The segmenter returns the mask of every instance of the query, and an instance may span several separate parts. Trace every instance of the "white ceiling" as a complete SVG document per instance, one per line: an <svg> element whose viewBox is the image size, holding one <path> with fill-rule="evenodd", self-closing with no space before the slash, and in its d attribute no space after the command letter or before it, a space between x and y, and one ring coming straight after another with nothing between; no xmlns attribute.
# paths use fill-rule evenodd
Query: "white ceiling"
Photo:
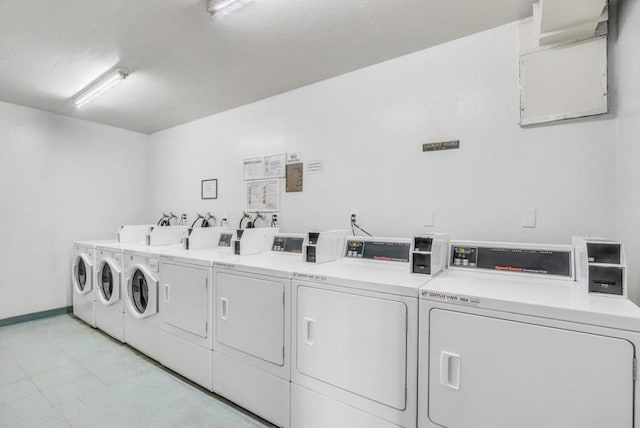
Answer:
<svg viewBox="0 0 640 428"><path fill-rule="evenodd" d="M258 0L241 10L215 21L209 20L204 0L0 0L0 100L142 132L151 133L373 64L506 23L531 15L532 0ZM124 83L82 109L76 109L68 99L101 74L116 65L126 66L133 72Z"/></svg>

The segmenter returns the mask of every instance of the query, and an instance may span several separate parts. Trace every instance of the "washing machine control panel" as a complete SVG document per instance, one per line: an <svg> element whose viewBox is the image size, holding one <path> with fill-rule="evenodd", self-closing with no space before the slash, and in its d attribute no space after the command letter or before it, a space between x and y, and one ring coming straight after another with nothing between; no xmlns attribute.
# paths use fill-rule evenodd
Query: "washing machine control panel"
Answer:
<svg viewBox="0 0 640 428"><path fill-rule="evenodd" d="M231 246L231 242L233 234L231 233L222 233L220 236L218 244L219 247L227 247L227 248Z"/></svg>
<svg viewBox="0 0 640 428"><path fill-rule="evenodd" d="M473 268L477 266L477 248L471 247L463 247L454 246L452 249L452 256L451 265L458 267L469 267Z"/></svg>
<svg viewBox="0 0 640 428"><path fill-rule="evenodd" d="M409 242L380 241L360 239L347 239L345 254L345 258L356 259L366 259L378 261L386 261L409 262L411 243Z"/></svg>
<svg viewBox="0 0 640 428"><path fill-rule="evenodd" d="M451 246L449 266L453 268L491 270L512 273L559 276L571 278L573 274L573 262L572 251L568 249L533 247L523 247L496 245L455 245Z"/></svg>
<svg viewBox="0 0 640 428"><path fill-rule="evenodd" d="M281 252L286 252L290 253L301 254L304 240L304 238L300 238L281 236L275 236L273 242L272 247L272 251Z"/></svg>

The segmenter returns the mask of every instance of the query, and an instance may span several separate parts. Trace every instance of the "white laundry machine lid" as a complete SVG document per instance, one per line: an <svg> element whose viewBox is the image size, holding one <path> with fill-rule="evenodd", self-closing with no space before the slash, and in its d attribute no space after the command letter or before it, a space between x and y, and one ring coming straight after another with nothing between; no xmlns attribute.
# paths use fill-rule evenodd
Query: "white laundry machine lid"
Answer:
<svg viewBox="0 0 640 428"><path fill-rule="evenodd" d="M480 272L470 272L449 270L422 287L420 296L423 300L528 315L636 331L640 331L640 309L628 299L612 298L589 294L583 284L577 282L546 278L538 278L509 276Z"/></svg>
<svg viewBox="0 0 640 428"><path fill-rule="evenodd" d="M321 264L305 263L293 273L294 280L308 281L318 283L409 297L418 297L420 287L434 277L427 275L413 274L410 270L411 239L405 238L361 237L350 237L345 241L344 258L331 262Z"/></svg>
<svg viewBox="0 0 640 428"><path fill-rule="evenodd" d="M99 260L96 265L96 284L98 300L105 305L112 305L120 300L121 278L122 280L121 264L114 260L108 257L106 257Z"/></svg>
<svg viewBox="0 0 640 428"><path fill-rule="evenodd" d="M146 318L158 312L158 286L159 282L157 278L148 267L141 264L132 264L127 271L126 276L125 300L127 308L130 314L135 317L141 319Z"/></svg>
<svg viewBox="0 0 640 428"><path fill-rule="evenodd" d="M92 262L87 255L83 253L79 253L74 258L72 265L72 280L74 291L81 295L87 294L92 290L93 266Z"/></svg>

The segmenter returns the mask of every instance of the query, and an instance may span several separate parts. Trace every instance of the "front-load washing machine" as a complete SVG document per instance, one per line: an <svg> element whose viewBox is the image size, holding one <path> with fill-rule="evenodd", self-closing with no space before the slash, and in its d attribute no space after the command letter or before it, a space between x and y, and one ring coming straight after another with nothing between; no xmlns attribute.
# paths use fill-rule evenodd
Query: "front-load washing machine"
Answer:
<svg viewBox="0 0 640 428"><path fill-rule="evenodd" d="M278 426L288 427L290 423L290 328L291 282L292 272L304 268L302 255L306 234L278 233L270 238L269 250L264 253L244 256L236 255L214 262L212 275L214 311L213 328L214 334L212 358L212 390Z"/></svg>
<svg viewBox="0 0 640 428"><path fill-rule="evenodd" d="M71 270L72 288L72 296L73 314L77 317L91 326L95 328L95 304L94 281L95 253L95 248L96 242L90 241L74 242L74 252Z"/></svg>
<svg viewBox="0 0 640 428"><path fill-rule="evenodd" d="M640 342L640 309L628 300L591 295L574 281L573 247L569 246L452 241L449 258L449 270L422 288L420 306L419 397L419 427L539 428L544 427L573 428L597 427L638 428L640 389L636 380L636 360Z"/></svg>
<svg viewBox="0 0 640 428"><path fill-rule="evenodd" d="M291 426L295 428L353 427L415 427L417 423L418 333L418 303L419 289L437 273L428 266L429 260L421 260L423 270L433 275L411 273L410 264L413 240L400 238L348 237L342 259L321 265L310 264L293 274L292 289ZM434 263L440 256L431 255ZM446 250L446 244L436 246ZM430 239L449 239L443 236Z"/></svg>
<svg viewBox="0 0 640 428"><path fill-rule="evenodd" d="M72 294L73 314L77 317L93 327L96 327L95 311L96 293L95 275L96 267L96 246L106 244L117 244L118 240L97 240L93 241L79 241L74 243L74 249L71 270ZM121 238L127 241L138 240L142 240L144 236L152 228L147 225L125 225L120 227L115 236L119 239Z"/></svg>
<svg viewBox="0 0 640 428"><path fill-rule="evenodd" d="M129 345L154 359L159 360L159 317L158 313L159 305L158 297L159 289L159 264L157 256L148 248L132 249L125 249L123 266L124 272L124 303L125 307L124 318L124 341Z"/></svg>
<svg viewBox="0 0 640 428"><path fill-rule="evenodd" d="M188 234L188 228L180 226L154 227L149 236L147 245L135 244L121 244L123 249L124 289L125 293L124 334L124 339L127 344L137 349L153 359L158 360L161 347L159 341L159 263L157 253L158 249L172 246L179 248Z"/></svg>
<svg viewBox="0 0 640 428"><path fill-rule="evenodd" d="M123 261L123 246L131 244L139 246L144 244L153 227L148 225L126 225L121 227L117 233L118 242L97 244L95 250L95 267L94 271L95 297L95 323L96 327L118 340L124 342L124 312L125 308L124 301L125 294L122 287L124 266Z"/></svg>
<svg viewBox="0 0 640 428"><path fill-rule="evenodd" d="M231 244L235 231L212 228L194 228L185 244L188 249L157 248L160 265L160 340L161 348L158 360L165 366L206 388L211 390L211 356L213 331L212 324L211 271L212 261L222 259L231 254Z"/></svg>
<svg viewBox="0 0 640 428"><path fill-rule="evenodd" d="M95 316L96 327L118 340L124 342L124 293L122 289L122 282L124 265L123 262L123 254L121 249L114 246L110 247L105 244L96 247L95 290L96 297Z"/></svg>

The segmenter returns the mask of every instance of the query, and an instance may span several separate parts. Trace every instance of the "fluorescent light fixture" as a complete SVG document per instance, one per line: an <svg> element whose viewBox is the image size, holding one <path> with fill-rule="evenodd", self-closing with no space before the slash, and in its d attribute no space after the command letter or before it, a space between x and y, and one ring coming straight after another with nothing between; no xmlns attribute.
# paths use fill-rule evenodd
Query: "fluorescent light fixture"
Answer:
<svg viewBox="0 0 640 428"><path fill-rule="evenodd" d="M81 107L87 104L128 77L129 73L128 69L123 67L119 67L109 71L98 78L71 98L76 107Z"/></svg>
<svg viewBox="0 0 640 428"><path fill-rule="evenodd" d="M207 5L207 9L209 13L211 18L214 18L223 16L237 10L241 8L253 0L209 0Z"/></svg>

